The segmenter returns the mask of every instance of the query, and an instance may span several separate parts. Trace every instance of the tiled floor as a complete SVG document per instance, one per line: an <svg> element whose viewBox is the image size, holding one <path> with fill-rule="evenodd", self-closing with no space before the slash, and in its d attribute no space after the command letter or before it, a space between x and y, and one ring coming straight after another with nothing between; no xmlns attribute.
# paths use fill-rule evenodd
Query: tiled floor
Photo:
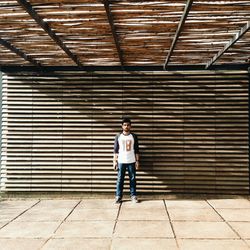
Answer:
<svg viewBox="0 0 250 250"><path fill-rule="evenodd" d="M19 200L15 199L0 201L0 250L48 250L57 249L62 250L66 249L116 250L161 250L165 249L202 250L210 249L217 250L239 250L250 249L250 202L248 198L235 199L165 200L143 200L137 204L133 204L129 201L125 201L120 205L115 205L111 199L83 199L79 200L45 199L40 200L32 199Z"/></svg>

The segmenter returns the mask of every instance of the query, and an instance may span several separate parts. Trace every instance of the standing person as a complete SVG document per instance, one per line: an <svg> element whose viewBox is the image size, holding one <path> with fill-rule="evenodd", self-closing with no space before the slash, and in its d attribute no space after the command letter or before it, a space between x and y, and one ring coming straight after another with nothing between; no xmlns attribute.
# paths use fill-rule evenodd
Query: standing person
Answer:
<svg viewBox="0 0 250 250"><path fill-rule="evenodd" d="M136 191L136 172L139 168L139 148L138 139L136 134L130 132L131 128L131 120L128 118L124 118L122 121L122 133L120 133L115 137L113 165L114 169L118 171L117 179L116 192L116 196L115 203L119 203L122 201L124 181L126 170L128 171L130 183L130 191L131 199L134 203L138 202Z"/></svg>

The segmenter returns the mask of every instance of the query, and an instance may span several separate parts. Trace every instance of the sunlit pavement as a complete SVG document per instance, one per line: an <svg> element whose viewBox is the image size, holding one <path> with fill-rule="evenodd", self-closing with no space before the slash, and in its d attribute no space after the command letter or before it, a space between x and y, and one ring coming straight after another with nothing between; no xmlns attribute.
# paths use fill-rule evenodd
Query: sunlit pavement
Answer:
<svg viewBox="0 0 250 250"><path fill-rule="evenodd" d="M191 250L195 249L200 250L206 249L213 250L233 250L250 249L250 203L249 198L234 198L220 199L174 199L142 200L137 204L133 204L130 200L126 200L121 204L116 205L111 199L36 199L8 199L0 201L0 250L14 250L18 249L25 250L74 249L78 250L83 249L141 250L184 249Z"/></svg>

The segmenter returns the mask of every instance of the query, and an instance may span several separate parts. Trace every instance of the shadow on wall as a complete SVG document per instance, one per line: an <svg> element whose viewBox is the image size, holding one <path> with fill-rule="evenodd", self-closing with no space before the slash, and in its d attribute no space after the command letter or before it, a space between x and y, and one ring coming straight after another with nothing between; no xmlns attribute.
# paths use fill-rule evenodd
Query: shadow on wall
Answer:
<svg viewBox="0 0 250 250"><path fill-rule="evenodd" d="M204 72L185 74L173 72L155 73L127 72L83 73L75 72L59 74L55 72L47 75L8 75L8 89L16 94L8 96L8 145L22 144L24 150L19 150L13 155L13 147L8 146L7 151L8 158L7 167L18 159L25 163L25 169L30 190L49 191L114 192L116 178L116 174L112 169L113 138L120 130L122 116L129 116L132 120L132 130L139 135L141 155L141 169L138 173L138 192L143 193L244 193L248 193L248 124L247 77L243 74L235 75ZM17 135L19 141L11 139Z"/></svg>

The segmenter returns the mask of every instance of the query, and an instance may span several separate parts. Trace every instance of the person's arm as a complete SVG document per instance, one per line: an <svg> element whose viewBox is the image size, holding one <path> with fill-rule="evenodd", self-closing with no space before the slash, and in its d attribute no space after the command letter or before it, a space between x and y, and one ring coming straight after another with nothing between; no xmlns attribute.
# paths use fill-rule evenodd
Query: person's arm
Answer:
<svg viewBox="0 0 250 250"><path fill-rule="evenodd" d="M116 153L114 153L113 160L113 166L114 170L117 170L118 166L118 154Z"/></svg>
<svg viewBox="0 0 250 250"><path fill-rule="evenodd" d="M138 171L140 165L139 162L139 144L137 135L134 134L134 149L136 162L135 166Z"/></svg>
<svg viewBox="0 0 250 250"><path fill-rule="evenodd" d="M118 166L118 160L119 144L118 139L119 135L118 134L115 138L114 147L113 163L113 165L114 170L117 170Z"/></svg>

